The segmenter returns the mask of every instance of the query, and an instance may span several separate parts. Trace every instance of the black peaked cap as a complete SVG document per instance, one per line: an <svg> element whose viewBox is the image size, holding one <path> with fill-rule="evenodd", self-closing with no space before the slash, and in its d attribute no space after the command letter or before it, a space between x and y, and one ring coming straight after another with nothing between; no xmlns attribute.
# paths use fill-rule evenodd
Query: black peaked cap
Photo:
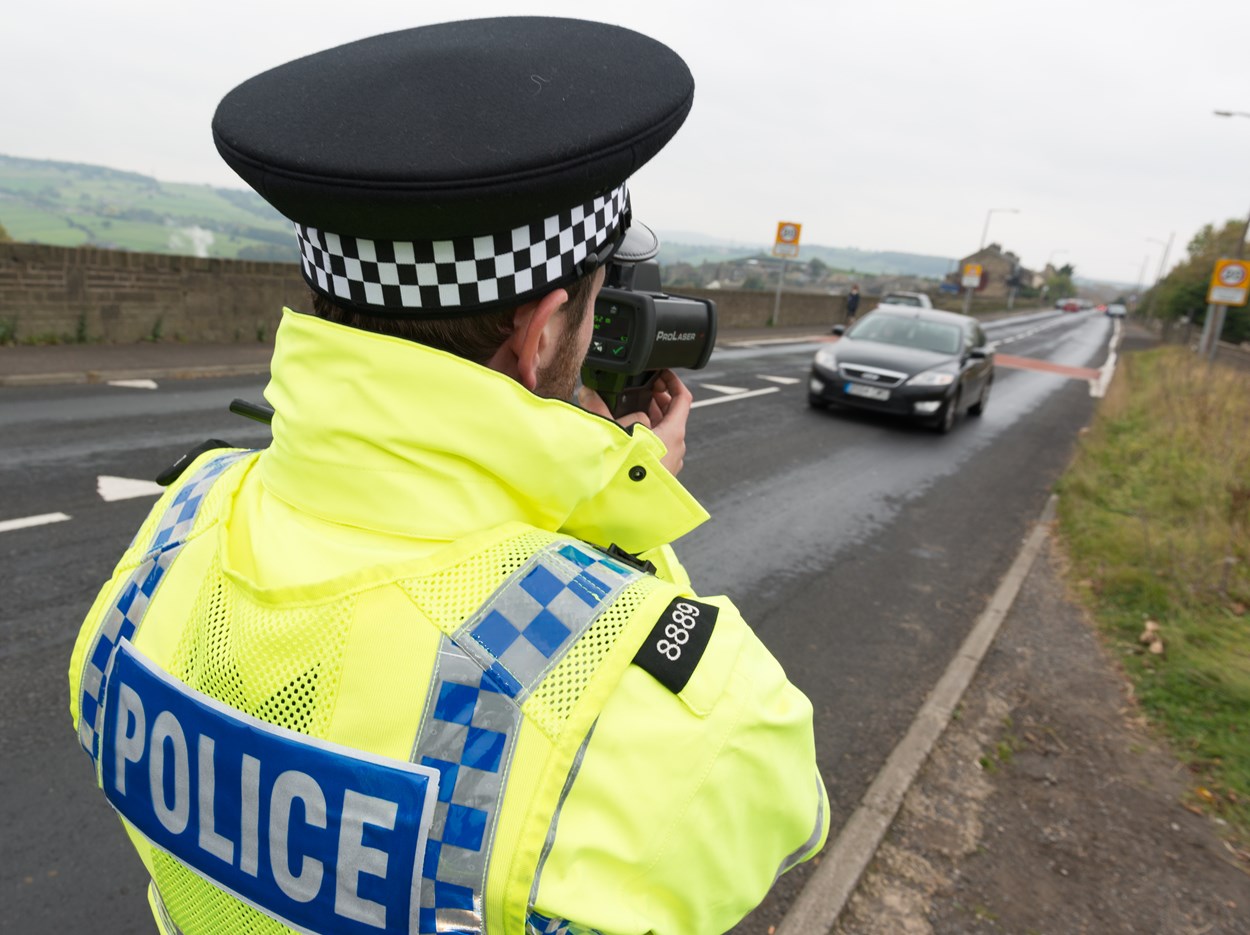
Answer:
<svg viewBox="0 0 1250 935"><path fill-rule="evenodd" d="M222 99L212 123L214 140L225 161L275 208L298 224L351 237L411 241L472 237L533 223L612 191L661 149L681 126L692 104L694 81L682 58L657 40L614 25L560 18L504 17L425 26L371 37L292 61L245 81Z"/></svg>

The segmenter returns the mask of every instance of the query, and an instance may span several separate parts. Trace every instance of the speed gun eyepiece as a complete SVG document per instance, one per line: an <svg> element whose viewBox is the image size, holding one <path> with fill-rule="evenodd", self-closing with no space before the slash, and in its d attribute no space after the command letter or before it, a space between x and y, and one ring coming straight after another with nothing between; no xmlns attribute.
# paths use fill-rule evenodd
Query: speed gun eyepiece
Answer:
<svg viewBox="0 0 1250 935"><path fill-rule="evenodd" d="M710 358L716 339L716 308L710 300L665 293L661 288L658 262L623 263L612 261L594 309L594 333L582 372L582 382L601 396L614 416L647 409L651 394L651 385L661 369L702 369Z"/></svg>

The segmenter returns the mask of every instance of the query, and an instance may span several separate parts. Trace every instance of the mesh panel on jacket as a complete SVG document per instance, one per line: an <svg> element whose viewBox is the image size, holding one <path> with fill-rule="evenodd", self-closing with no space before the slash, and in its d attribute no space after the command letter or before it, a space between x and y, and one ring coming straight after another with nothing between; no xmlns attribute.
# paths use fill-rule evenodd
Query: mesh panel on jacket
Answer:
<svg viewBox="0 0 1250 935"><path fill-rule="evenodd" d="M257 603L225 577L215 557L203 582L170 667L170 674L197 690L253 717L305 734L323 738L336 704L344 647L355 608L354 596L308 606L278 609ZM169 914L185 935L269 935L291 930L223 892L166 854L153 850L153 878Z"/></svg>

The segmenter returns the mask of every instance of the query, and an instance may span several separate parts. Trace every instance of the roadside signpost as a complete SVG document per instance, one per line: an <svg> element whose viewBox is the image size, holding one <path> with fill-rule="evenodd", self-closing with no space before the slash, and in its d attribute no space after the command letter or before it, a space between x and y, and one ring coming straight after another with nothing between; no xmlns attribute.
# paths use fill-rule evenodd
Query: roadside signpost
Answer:
<svg viewBox="0 0 1250 935"><path fill-rule="evenodd" d="M773 313L768 326L774 326L778 325L782 287L784 280L786 260L790 258L797 258L799 254L799 245L802 225L795 222L782 221L778 222L775 240L772 252L774 256L781 258L780 268Z"/></svg>
<svg viewBox="0 0 1250 935"><path fill-rule="evenodd" d="M1250 261L1238 259L1221 258L1216 262L1209 285L1208 302L1227 306L1245 306L1250 292Z"/></svg>
<svg viewBox="0 0 1250 935"><path fill-rule="evenodd" d="M1214 361L1228 306L1245 306L1250 296L1250 261L1237 258L1220 258L1215 264L1210 281L1207 296L1209 307L1201 345L1207 353L1210 361Z"/></svg>
<svg viewBox="0 0 1250 935"><path fill-rule="evenodd" d="M783 221L778 223L775 242L772 252L774 256L789 258L796 258L799 254L799 246L802 224Z"/></svg>
<svg viewBox="0 0 1250 935"><path fill-rule="evenodd" d="M968 314L971 306L972 293L981 286L983 274L983 268L981 264L968 263L963 266L961 278L961 285L964 290L963 314Z"/></svg>

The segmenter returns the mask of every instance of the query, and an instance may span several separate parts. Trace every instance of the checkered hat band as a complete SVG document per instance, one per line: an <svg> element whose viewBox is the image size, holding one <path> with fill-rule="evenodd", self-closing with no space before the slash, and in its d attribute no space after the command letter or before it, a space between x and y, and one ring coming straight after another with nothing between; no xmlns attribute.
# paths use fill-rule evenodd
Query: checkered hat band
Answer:
<svg viewBox="0 0 1250 935"><path fill-rule="evenodd" d="M406 312L464 310L505 305L570 280L582 263L618 233L628 202L627 186L623 182L617 189L540 221L504 232L436 241L381 241L336 234L296 224L304 275L312 287L330 298L358 307L374 307L382 311Z"/></svg>

